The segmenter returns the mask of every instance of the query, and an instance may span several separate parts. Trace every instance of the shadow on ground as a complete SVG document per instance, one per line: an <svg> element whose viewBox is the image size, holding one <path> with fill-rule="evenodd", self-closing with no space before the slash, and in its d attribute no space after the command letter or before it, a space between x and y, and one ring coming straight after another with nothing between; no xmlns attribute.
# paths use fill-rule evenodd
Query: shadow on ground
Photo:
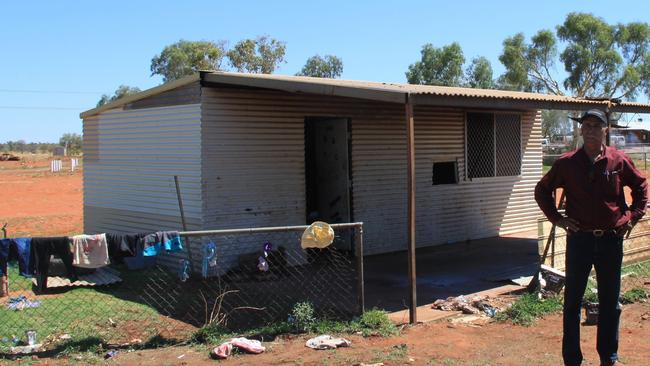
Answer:
<svg viewBox="0 0 650 366"><path fill-rule="evenodd" d="M539 266L537 238L523 237L497 237L416 249L417 298L418 306L431 303L437 299L468 294L493 288L509 283L509 279L533 275ZM409 308L407 252L403 251L366 257L364 264L366 308L378 307L390 311L397 311Z"/></svg>

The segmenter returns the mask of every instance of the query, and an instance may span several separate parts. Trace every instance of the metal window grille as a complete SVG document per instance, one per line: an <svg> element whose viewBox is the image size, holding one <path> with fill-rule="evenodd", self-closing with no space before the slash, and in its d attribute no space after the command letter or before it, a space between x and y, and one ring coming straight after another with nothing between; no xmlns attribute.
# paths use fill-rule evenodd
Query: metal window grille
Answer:
<svg viewBox="0 0 650 366"><path fill-rule="evenodd" d="M495 138L496 144L495 148L496 154L496 176L516 176L521 174L521 131L520 116L517 114L496 114L495 118L496 134Z"/></svg>
<svg viewBox="0 0 650 366"><path fill-rule="evenodd" d="M494 137L494 125L493 114L489 113L467 113L466 127L467 135L467 174L470 179L482 177L493 177L495 161L494 148L495 144Z"/></svg>

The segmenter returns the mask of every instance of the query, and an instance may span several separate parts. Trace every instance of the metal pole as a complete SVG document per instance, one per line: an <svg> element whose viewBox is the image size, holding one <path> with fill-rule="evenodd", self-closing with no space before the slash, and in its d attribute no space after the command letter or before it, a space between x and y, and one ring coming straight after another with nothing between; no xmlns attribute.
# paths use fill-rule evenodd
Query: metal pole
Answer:
<svg viewBox="0 0 650 366"><path fill-rule="evenodd" d="M174 175L174 178L177 196L183 229L185 231L187 231L187 227L184 212L183 202L181 196L179 180L177 175ZM185 237L184 241L186 246L190 263L191 272L194 273L194 260L193 262L191 247L189 238Z"/></svg>
<svg viewBox="0 0 650 366"><path fill-rule="evenodd" d="M363 314L365 310L365 302L364 269L363 246L363 226L361 225L357 227L355 241L356 246L357 266L357 275L358 281L357 286L359 306L359 315Z"/></svg>
<svg viewBox="0 0 650 366"><path fill-rule="evenodd" d="M409 321L412 325L417 322L417 296L416 273L415 218L415 148L413 105L407 95L407 102L405 107L406 117L407 147L407 185L408 205L407 209L408 221L408 233L407 237L408 243L408 266L409 288L410 301L409 302Z"/></svg>
<svg viewBox="0 0 650 366"><path fill-rule="evenodd" d="M7 265L6 260L4 264L0 270L2 272L2 276L0 276L0 297L5 297L9 295ZM7 228L7 223L6 223L2 226L3 236L5 238L7 238L7 233L6 226Z"/></svg>
<svg viewBox="0 0 650 366"><path fill-rule="evenodd" d="M295 231L303 231L309 227L309 225L300 225L298 226L291 226L269 227L252 228L232 229L213 230L191 231L187 231L179 232L179 235L189 237L201 236L220 235L247 234L260 233ZM353 223L345 223L329 224L334 229L346 229L358 227L363 225L363 222L357 222Z"/></svg>

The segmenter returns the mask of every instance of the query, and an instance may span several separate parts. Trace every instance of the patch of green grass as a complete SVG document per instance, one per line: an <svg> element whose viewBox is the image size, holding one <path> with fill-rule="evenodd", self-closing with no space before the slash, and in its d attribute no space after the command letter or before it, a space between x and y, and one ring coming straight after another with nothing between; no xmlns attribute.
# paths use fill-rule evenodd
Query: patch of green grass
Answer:
<svg viewBox="0 0 650 366"><path fill-rule="evenodd" d="M400 360L406 357L408 352L408 347L407 345L402 343L403 344L394 345L388 354L388 358L389 360L393 360L395 361Z"/></svg>
<svg viewBox="0 0 650 366"><path fill-rule="evenodd" d="M620 300L622 304L630 304L646 300L650 298L650 294L646 290L642 288L635 288L626 292L621 296Z"/></svg>
<svg viewBox="0 0 650 366"><path fill-rule="evenodd" d="M544 176L550 169L551 169L552 165L543 165L543 172L542 172Z"/></svg>
<svg viewBox="0 0 650 366"><path fill-rule="evenodd" d="M143 339L155 336L158 328L162 328L165 321L156 310L144 304L127 300L137 298L137 289L118 285L100 289L76 287L61 293L44 296L26 296L31 300L41 301L41 306L17 311L7 309L5 305L0 305L0 339L16 337L24 341L26 330L36 330L39 343L47 337L54 338L68 333L71 337L71 342L78 344L88 340L104 343L122 339L121 326L134 327L133 323L138 322L137 328L143 330L139 336ZM10 266L8 271L10 287L10 293L32 293L32 280L19 276L16 266ZM13 345L9 342L0 342L0 352L5 352Z"/></svg>
<svg viewBox="0 0 650 366"><path fill-rule="evenodd" d="M646 262L641 262L625 266L622 269L622 274L630 274L630 276L637 277L642 276L646 276L650 277L650 261L644 261Z"/></svg>
<svg viewBox="0 0 650 366"><path fill-rule="evenodd" d="M497 314L496 319L501 321L510 320L515 324L526 326L532 325L536 319L545 315L557 312L562 309L562 303L560 297L554 297L546 299L539 299L536 294L524 294L514 302L511 307L502 312Z"/></svg>
<svg viewBox="0 0 650 366"><path fill-rule="evenodd" d="M199 344L204 343L217 344L236 336L240 336L260 338L272 338L282 334L308 333L321 334L352 334L361 333L364 337L373 336L380 336L387 337L398 333L398 329L390 320L384 310L373 309L366 312L358 319L351 321L341 321L329 319L320 319L311 316L309 311L305 313L311 321L307 322L299 322L300 326L296 326L296 321L284 321L272 323L262 327L245 330L236 334L231 332L224 328L217 325L210 325L203 327L193 334L192 341ZM291 314L296 315L295 310ZM304 328L303 325L309 325Z"/></svg>

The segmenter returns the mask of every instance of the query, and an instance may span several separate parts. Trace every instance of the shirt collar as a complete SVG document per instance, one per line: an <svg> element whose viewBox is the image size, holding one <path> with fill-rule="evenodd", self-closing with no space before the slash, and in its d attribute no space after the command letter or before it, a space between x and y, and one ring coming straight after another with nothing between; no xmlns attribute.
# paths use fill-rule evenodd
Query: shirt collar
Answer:
<svg viewBox="0 0 650 366"><path fill-rule="evenodd" d="M607 160L612 159L615 148L603 144L602 147L602 151L600 157L593 163L596 163L602 160ZM579 151L579 152L583 157L585 161L591 164L591 161L584 148L585 147L581 147Z"/></svg>

